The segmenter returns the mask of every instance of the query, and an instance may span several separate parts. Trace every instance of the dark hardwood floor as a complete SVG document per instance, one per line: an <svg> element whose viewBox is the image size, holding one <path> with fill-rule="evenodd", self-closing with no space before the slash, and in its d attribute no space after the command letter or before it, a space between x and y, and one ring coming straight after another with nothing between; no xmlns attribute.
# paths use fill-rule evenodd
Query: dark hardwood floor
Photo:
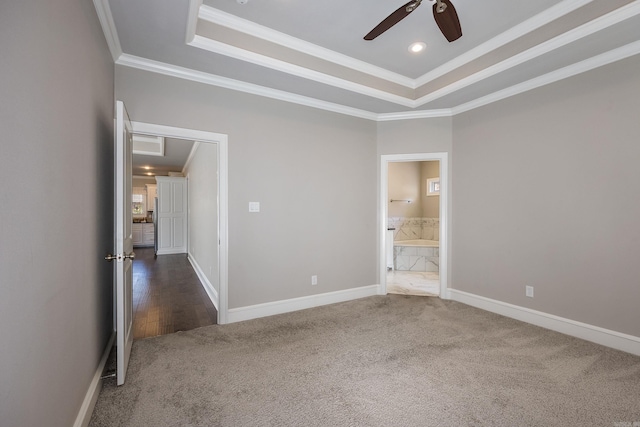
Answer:
<svg viewBox="0 0 640 427"><path fill-rule="evenodd" d="M135 248L136 255L133 265L133 300L134 322L133 327L134 339L139 339L193 329L198 327L216 324L217 318L217 311L206 293L185 254L169 255L161 255L154 259L154 248Z"/></svg>

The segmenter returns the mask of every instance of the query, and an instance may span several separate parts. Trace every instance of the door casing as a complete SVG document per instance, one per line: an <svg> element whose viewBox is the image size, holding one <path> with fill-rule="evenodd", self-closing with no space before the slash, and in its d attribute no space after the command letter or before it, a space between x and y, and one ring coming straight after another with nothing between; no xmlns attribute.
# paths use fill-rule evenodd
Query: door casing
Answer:
<svg viewBox="0 0 640 427"><path fill-rule="evenodd" d="M379 252L379 294L383 295L387 294L386 285L386 276L387 272L386 261L386 239L388 208L387 204L388 194L388 166L390 162L429 161L439 161L440 169L440 234L440 246L439 250L440 258L439 272L440 280L440 299L450 299L449 284L449 199L450 191L448 153L444 152L435 153L425 153L381 155L379 174L380 178L378 246Z"/></svg>
<svg viewBox="0 0 640 427"><path fill-rule="evenodd" d="M219 286L218 301L212 300L217 309L218 315L217 324L223 324L228 323L228 135L219 133L162 125L132 121L133 133L137 133L155 136L160 136L218 144L218 188L219 206L218 227L219 249L218 253L219 277Z"/></svg>

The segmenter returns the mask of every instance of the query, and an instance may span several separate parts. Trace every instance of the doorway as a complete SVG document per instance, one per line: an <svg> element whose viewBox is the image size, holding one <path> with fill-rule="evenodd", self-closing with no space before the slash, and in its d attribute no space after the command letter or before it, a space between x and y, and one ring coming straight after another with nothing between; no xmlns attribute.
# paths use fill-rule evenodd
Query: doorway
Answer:
<svg viewBox="0 0 640 427"><path fill-rule="evenodd" d="M410 289L412 282L426 285L419 287L417 294L439 296L444 299L449 299L448 286L448 159L447 153L417 153L419 154L381 155L380 172L381 179L379 213L380 217L379 238L380 293L397 292L396 285L401 284L399 288ZM419 182L412 185L418 188L414 194L402 193L406 189L394 189L390 181L390 167L405 165L419 171ZM438 197L437 218L422 218L422 207L432 203L436 192ZM420 211L420 217L407 220L402 216L393 217L394 212L402 214L406 212L411 217ZM438 274L427 271L418 272L414 270L435 270L427 264L437 263ZM423 172L427 169L426 164L415 162L437 162L438 166L433 170L434 163L430 163L431 172ZM400 241L394 245L394 237ZM399 293L410 293L400 289ZM432 211L427 216L435 216Z"/></svg>
<svg viewBox="0 0 640 427"><path fill-rule="evenodd" d="M202 262L203 266L196 262L188 242L189 230L184 236L187 240L189 259L184 254L176 255L161 255L163 263L167 269L184 268L184 263L190 263L194 272L192 279L199 281L202 285L196 289L191 289L192 296L209 300L203 304L197 315L203 318L212 314L217 317L215 324L227 323L228 292L228 165L227 136L223 134L131 121L133 134L177 140L196 141L191 152L192 156L197 150L207 148L208 152L215 151L215 168L210 168L200 180L199 190L207 186L201 179L207 179L207 172L215 188L215 199L208 203L208 209L214 209L217 219L202 227L204 232L199 234L198 251L203 252L203 259L216 258L209 262ZM137 249L141 254L141 261L145 261L148 268L149 264L149 255L155 253L153 248ZM185 169L186 174L194 176L189 169ZM209 172L214 169L218 172L212 176ZM189 204L187 212L195 206ZM211 234L211 239L206 239L207 234ZM199 217L210 216L206 213ZM191 158L186 163L193 162ZM194 321L187 319L187 323ZM169 257L178 257L170 260ZM208 168L200 168L201 171ZM197 220L192 218L195 224Z"/></svg>

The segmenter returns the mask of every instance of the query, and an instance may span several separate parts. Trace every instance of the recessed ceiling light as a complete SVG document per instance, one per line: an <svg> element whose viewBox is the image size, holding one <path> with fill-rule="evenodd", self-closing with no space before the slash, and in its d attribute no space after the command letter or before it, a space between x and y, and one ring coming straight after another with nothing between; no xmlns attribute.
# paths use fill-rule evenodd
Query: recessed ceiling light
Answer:
<svg viewBox="0 0 640 427"><path fill-rule="evenodd" d="M410 52L414 53L418 53L422 51L426 48L426 44L423 42L418 42L411 44L408 49Z"/></svg>
<svg viewBox="0 0 640 427"><path fill-rule="evenodd" d="M150 166L143 166L143 169L148 170L152 169L151 168Z"/></svg>

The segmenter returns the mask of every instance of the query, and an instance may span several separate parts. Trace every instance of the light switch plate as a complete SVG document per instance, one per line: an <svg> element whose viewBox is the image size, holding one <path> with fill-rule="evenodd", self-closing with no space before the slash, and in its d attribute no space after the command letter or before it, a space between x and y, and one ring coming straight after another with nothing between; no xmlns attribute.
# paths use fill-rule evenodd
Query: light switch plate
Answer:
<svg viewBox="0 0 640 427"><path fill-rule="evenodd" d="M258 202L249 202L249 212L260 212L260 203Z"/></svg>

